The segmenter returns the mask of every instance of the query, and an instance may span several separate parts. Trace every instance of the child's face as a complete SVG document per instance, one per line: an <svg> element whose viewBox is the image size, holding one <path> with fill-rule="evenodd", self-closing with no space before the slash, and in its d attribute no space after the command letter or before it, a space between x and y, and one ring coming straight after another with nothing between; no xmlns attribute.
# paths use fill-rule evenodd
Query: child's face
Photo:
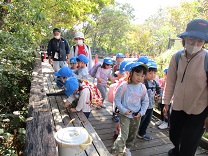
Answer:
<svg viewBox="0 0 208 156"><path fill-rule="evenodd" d="M77 63L70 63L71 69L76 69L77 67Z"/></svg>
<svg viewBox="0 0 208 156"><path fill-rule="evenodd" d="M105 69L110 69L111 67L111 65L107 64L105 64Z"/></svg>
<svg viewBox="0 0 208 156"><path fill-rule="evenodd" d="M116 60L118 63L119 64L125 59L121 57L117 57L119 58L116 58Z"/></svg>
<svg viewBox="0 0 208 156"><path fill-rule="evenodd" d="M149 71L151 72L147 72L146 79L152 81L150 80L154 80L156 76L156 72L154 71Z"/></svg>
<svg viewBox="0 0 208 156"><path fill-rule="evenodd" d="M81 68L86 66L84 62L78 61L78 66L81 67Z"/></svg>
<svg viewBox="0 0 208 156"><path fill-rule="evenodd" d="M134 84L138 84L144 81L145 75L143 73L143 71L139 73L135 72L133 72L132 79L132 83Z"/></svg>

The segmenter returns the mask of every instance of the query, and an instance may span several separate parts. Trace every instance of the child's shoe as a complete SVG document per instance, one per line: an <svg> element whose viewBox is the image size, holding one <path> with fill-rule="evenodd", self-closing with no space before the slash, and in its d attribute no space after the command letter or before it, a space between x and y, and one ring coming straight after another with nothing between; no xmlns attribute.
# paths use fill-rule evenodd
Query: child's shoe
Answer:
<svg viewBox="0 0 208 156"><path fill-rule="evenodd" d="M116 115L115 114L112 118L113 121L118 122L119 122L119 117Z"/></svg>
<svg viewBox="0 0 208 156"><path fill-rule="evenodd" d="M161 120L157 120L159 121L155 122L155 125L158 126L162 124L164 122Z"/></svg>

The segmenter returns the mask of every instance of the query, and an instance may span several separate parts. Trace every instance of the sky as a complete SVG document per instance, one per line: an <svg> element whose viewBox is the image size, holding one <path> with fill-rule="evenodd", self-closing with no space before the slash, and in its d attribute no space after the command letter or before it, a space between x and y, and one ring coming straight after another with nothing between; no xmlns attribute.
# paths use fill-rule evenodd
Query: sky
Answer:
<svg viewBox="0 0 208 156"><path fill-rule="evenodd" d="M179 6L181 2L188 1L194 1L192 0L115 0L116 2L123 3L128 3L132 5L135 10L135 15L136 21L135 19L134 23L143 23L145 19L146 19L157 12L159 10L157 9L163 8L169 6Z"/></svg>

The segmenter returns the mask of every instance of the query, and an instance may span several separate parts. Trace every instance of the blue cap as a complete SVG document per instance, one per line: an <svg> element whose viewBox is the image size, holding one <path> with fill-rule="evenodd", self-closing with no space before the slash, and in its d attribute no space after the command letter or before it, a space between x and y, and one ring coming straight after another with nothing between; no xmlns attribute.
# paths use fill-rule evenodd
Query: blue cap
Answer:
<svg viewBox="0 0 208 156"><path fill-rule="evenodd" d="M146 68L146 70L148 70L148 66L142 62L134 62L130 68L131 71L134 67L141 66L142 66Z"/></svg>
<svg viewBox="0 0 208 156"><path fill-rule="evenodd" d="M162 71L165 73L169 72L168 71L168 67L167 67Z"/></svg>
<svg viewBox="0 0 208 156"><path fill-rule="evenodd" d="M68 96L72 95L77 88L78 88L79 84L77 78L73 77L68 78L65 82L64 87L65 85L65 94Z"/></svg>
<svg viewBox="0 0 208 156"><path fill-rule="evenodd" d="M141 62L145 64L147 64L149 60L147 56L140 56L137 61L137 62Z"/></svg>
<svg viewBox="0 0 208 156"><path fill-rule="evenodd" d="M84 54L80 54L77 58L77 60L85 63L86 64L87 64L89 60L88 59Z"/></svg>
<svg viewBox="0 0 208 156"><path fill-rule="evenodd" d="M59 71L54 73L55 76L67 77L71 77L72 76L72 72L70 68L66 67L62 67Z"/></svg>
<svg viewBox="0 0 208 156"><path fill-rule="evenodd" d="M120 58L118 57L123 58L124 58L124 54L122 53L117 53L116 56L116 58Z"/></svg>
<svg viewBox="0 0 208 156"><path fill-rule="evenodd" d="M119 70L120 74L124 74L125 70L125 68L126 64L130 61L123 61L120 63Z"/></svg>
<svg viewBox="0 0 208 156"><path fill-rule="evenodd" d="M107 58L104 58L103 62L106 64L112 65L113 64L113 60L109 57L105 57Z"/></svg>
<svg viewBox="0 0 208 156"><path fill-rule="evenodd" d="M149 60L149 62L147 64L148 68L153 68L157 69L157 65L155 61L151 60Z"/></svg>
<svg viewBox="0 0 208 156"><path fill-rule="evenodd" d="M130 71L132 64L134 64L134 62L128 62L125 66L125 71L131 72Z"/></svg>
<svg viewBox="0 0 208 156"><path fill-rule="evenodd" d="M73 64L77 63L77 57L73 57L70 59L70 63Z"/></svg>

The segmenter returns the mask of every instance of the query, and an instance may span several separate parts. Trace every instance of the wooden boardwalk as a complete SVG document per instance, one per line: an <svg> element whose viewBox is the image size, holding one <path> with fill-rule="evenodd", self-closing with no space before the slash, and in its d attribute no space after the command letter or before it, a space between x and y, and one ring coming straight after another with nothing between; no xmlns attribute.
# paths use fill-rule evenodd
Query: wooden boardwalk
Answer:
<svg viewBox="0 0 208 156"><path fill-rule="evenodd" d="M106 150L110 151L114 141L113 135L116 128L117 123L112 120L112 104L106 101L105 102L108 108L97 109L93 109L91 113L89 118L89 122L87 121L83 121L82 117L80 113L71 113L63 107L63 101L67 96L52 96L48 97L51 108L51 112L53 116L53 123L54 127L53 128L54 132L61 128L68 126L68 121L73 118L80 119L73 123L73 126L80 126L80 125L89 129L93 129L96 131L88 131L93 138L99 142L94 142L85 152L85 155L92 156L97 156L95 155L103 156L107 156L110 154ZM167 151L173 147L173 146L169 139L168 134L168 130L160 130L153 124L157 119L153 115L153 118L147 132L147 134L154 138L152 140L148 141L141 139L136 138L134 147L131 148L132 156L139 156L137 155L146 156L150 156L154 155L167 156ZM50 76L53 72L51 67L47 62L42 63L43 74L45 75L44 80L45 84L46 92L57 92L57 87L55 86L54 77ZM199 156L207 156L208 152L204 149L198 148L196 155ZM98 145L104 143L104 145ZM101 149L102 146L106 146ZM98 140L101 139L101 142Z"/></svg>
<svg viewBox="0 0 208 156"><path fill-rule="evenodd" d="M153 138L153 140L147 141L142 139L136 138L134 147L131 148L131 150L132 156L136 156L140 155L143 156L151 156L156 155L161 156L165 156L169 155L167 153L169 149L173 148L173 146L169 139L168 135L168 129L165 130L161 130L158 128L154 124L157 119L154 115L151 122L151 124L148 128L147 133L149 135ZM106 101L105 100L105 105L106 103L107 107L106 109L97 110L93 110L90 116L89 120L92 125L98 134L109 151L110 151L114 141L113 137L116 127L117 123L112 120L112 115L111 111L112 109L112 104ZM208 151L205 150L201 148L198 148L196 155L199 156L203 156L208 155Z"/></svg>

